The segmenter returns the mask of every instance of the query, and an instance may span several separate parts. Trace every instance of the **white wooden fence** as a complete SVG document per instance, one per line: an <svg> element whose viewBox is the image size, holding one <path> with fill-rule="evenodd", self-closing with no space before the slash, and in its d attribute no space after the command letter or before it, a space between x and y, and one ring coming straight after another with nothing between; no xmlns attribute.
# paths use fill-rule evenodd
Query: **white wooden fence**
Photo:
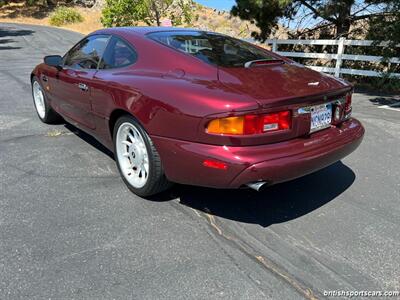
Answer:
<svg viewBox="0 0 400 300"><path fill-rule="evenodd" d="M345 54L346 46L368 46L383 47L388 44L384 42L377 45L373 45L374 41L368 40L348 40L344 38L340 38L339 40L281 40L277 39L267 40L265 44L272 45L272 51L282 56L300 58L315 58L332 60L336 60L336 64L335 67L309 66L310 68L321 72L332 73L338 78L342 74L346 74L368 76L378 77L382 76L382 73L374 70L365 70L341 68L343 60L362 61L373 62L377 63L381 62L383 58L382 56L358 55ZM320 53L290 52L283 52L278 50L279 45L284 45L326 45L337 46L337 50L336 54ZM391 58L389 63L400 64L400 58ZM391 73L391 76L396 77L400 77L400 73ZM396 46L400 48L400 45Z"/></svg>

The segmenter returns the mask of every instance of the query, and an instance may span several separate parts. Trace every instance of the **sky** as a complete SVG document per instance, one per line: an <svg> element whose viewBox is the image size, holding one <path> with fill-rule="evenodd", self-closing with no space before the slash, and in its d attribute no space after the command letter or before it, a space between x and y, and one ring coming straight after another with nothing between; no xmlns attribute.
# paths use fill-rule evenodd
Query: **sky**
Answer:
<svg viewBox="0 0 400 300"><path fill-rule="evenodd" d="M201 4L212 8L217 8L215 9L230 11L231 7L236 3L235 0L194 0L197 2Z"/></svg>

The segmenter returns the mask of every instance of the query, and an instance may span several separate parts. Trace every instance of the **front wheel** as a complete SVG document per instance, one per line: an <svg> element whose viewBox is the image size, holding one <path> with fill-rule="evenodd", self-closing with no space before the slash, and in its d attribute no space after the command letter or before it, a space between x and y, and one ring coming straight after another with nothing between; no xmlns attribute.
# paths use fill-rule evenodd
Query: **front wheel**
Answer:
<svg viewBox="0 0 400 300"><path fill-rule="evenodd" d="M133 117L127 115L118 119L114 127L113 137L114 139L114 150L117 166L122 177L125 183L131 191L140 196L147 197L161 192L169 187L170 183L165 176L160 157L149 136Z"/></svg>
<svg viewBox="0 0 400 300"><path fill-rule="evenodd" d="M42 122L49 124L54 123L60 122L62 119L60 115L53 110L47 102L47 100L45 96L45 94L37 78L38 77L33 77L32 80L32 93L34 105L38 116Z"/></svg>

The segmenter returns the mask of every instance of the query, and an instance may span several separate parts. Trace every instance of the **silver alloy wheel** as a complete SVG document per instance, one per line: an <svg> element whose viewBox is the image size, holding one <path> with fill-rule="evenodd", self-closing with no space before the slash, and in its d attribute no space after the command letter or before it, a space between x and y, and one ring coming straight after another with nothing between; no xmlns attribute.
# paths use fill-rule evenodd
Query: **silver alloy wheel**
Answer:
<svg viewBox="0 0 400 300"><path fill-rule="evenodd" d="M149 160L146 145L142 136L138 129L133 124L126 122L119 126L116 136L116 155L122 173L125 179L135 188L142 188L147 182L149 174Z"/></svg>
<svg viewBox="0 0 400 300"><path fill-rule="evenodd" d="M43 93L42 89L40 85L37 81L34 81L33 84L33 93L34 101L37 112L40 117L40 118L44 119L46 113L45 108L45 102Z"/></svg>

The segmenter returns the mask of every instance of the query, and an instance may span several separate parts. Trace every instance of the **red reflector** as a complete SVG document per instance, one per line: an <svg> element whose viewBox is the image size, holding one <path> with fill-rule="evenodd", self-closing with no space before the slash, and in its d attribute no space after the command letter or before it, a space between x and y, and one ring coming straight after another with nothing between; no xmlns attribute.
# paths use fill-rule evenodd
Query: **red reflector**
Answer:
<svg viewBox="0 0 400 300"><path fill-rule="evenodd" d="M211 168L226 170L229 167L226 164L218 161L210 160L204 160L203 162L203 166Z"/></svg>

